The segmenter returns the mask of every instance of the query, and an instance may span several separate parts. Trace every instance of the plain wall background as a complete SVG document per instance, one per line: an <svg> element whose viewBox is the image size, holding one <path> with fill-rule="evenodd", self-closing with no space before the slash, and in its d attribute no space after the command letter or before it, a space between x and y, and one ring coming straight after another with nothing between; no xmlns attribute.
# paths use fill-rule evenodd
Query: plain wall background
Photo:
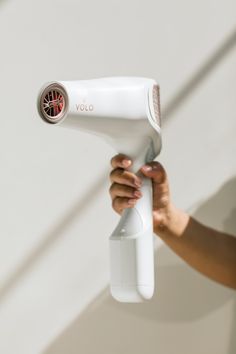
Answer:
<svg viewBox="0 0 236 354"><path fill-rule="evenodd" d="M131 75L153 77L160 83L163 121L163 150L159 159L168 170L173 198L178 206L191 211L200 221L236 235L236 138L236 23L235 19L236 3L232 0L170 1L144 0L59 1L5 0L0 2L0 95L1 109L0 154L1 171L0 186L0 352L6 354L125 354L157 353L170 354L236 354L236 305L235 292L208 280L185 264L156 238L156 291L154 299L147 304L133 305L115 303L109 294L108 238L118 219L111 208L108 193L109 160L115 152L101 140L79 132L52 128L40 121L36 109L37 92L43 83L52 80L73 80L118 75Z"/></svg>

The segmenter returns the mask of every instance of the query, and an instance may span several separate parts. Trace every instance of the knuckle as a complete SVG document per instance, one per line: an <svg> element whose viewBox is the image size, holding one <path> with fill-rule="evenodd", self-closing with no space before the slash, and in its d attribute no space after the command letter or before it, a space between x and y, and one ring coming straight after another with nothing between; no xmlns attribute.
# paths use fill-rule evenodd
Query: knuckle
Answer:
<svg viewBox="0 0 236 354"><path fill-rule="evenodd" d="M122 173L122 170L118 168L117 168L115 169L114 169L111 171L109 176L111 181L115 181Z"/></svg>
<svg viewBox="0 0 236 354"><path fill-rule="evenodd" d="M112 181L114 177L115 171L116 170L112 170L109 175L110 180Z"/></svg>
<svg viewBox="0 0 236 354"><path fill-rule="evenodd" d="M160 183L164 183L162 182L166 181L166 174L165 170L162 165L158 162L154 162L156 163L152 166L153 168L153 170L155 182Z"/></svg>
<svg viewBox="0 0 236 354"><path fill-rule="evenodd" d="M160 203L162 207L167 207L169 203L169 199L168 195L163 195L160 199Z"/></svg>
<svg viewBox="0 0 236 354"><path fill-rule="evenodd" d="M113 156L110 160L110 164L113 168L114 162L114 158Z"/></svg>
<svg viewBox="0 0 236 354"><path fill-rule="evenodd" d="M116 155L112 157L110 161L111 166L114 167L116 166L119 161L120 156L119 158L119 156L121 155Z"/></svg>
<svg viewBox="0 0 236 354"><path fill-rule="evenodd" d="M154 170L163 170L163 169L162 165L158 162L157 161L153 161L149 164L151 164Z"/></svg>
<svg viewBox="0 0 236 354"><path fill-rule="evenodd" d="M110 186L109 191L110 195L112 195L114 190L114 183Z"/></svg>
<svg viewBox="0 0 236 354"><path fill-rule="evenodd" d="M122 209L120 205L119 198L115 198L112 202L112 207L114 211L120 214L122 210Z"/></svg>
<svg viewBox="0 0 236 354"><path fill-rule="evenodd" d="M168 206L170 202L170 198L168 193L164 194L160 193L154 193L153 200L153 204L156 204L154 205L160 208L164 208Z"/></svg>
<svg viewBox="0 0 236 354"><path fill-rule="evenodd" d="M125 193L126 193L126 186L118 184L119 183L113 183L110 187L109 191L111 195L116 195L114 196L119 195Z"/></svg>
<svg viewBox="0 0 236 354"><path fill-rule="evenodd" d="M112 202L112 208L115 209L116 207L116 199L113 199Z"/></svg>

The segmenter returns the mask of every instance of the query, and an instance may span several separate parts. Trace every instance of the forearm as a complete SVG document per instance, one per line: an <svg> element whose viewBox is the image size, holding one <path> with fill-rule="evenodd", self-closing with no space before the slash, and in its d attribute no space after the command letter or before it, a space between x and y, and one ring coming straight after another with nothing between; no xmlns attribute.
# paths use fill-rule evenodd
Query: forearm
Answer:
<svg viewBox="0 0 236 354"><path fill-rule="evenodd" d="M172 208L168 224L161 227L156 227L154 231L169 247L190 265L194 268L212 279L225 285L236 289L236 238L229 235L210 228L203 225L184 212L173 207Z"/></svg>

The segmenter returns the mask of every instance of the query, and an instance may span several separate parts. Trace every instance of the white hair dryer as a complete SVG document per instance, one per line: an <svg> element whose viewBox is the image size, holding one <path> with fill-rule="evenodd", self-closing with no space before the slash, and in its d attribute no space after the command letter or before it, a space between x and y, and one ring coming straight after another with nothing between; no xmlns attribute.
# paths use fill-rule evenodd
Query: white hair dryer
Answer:
<svg viewBox="0 0 236 354"><path fill-rule="evenodd" d="M70 81L60 81L47 83L41 90L38 99L38 110L41 118L49 124L60 125L77 129L101 136L120 153L130 156L134 162L131 170L136 173L142 165L153 160L161 151L160 115L159 88L155 81L147 78L131 77L111 77L92 80ZM150 179L144 178L141 189L143 196L133 208L129 208L123 211L120 221L109 239L110 247L110 259L111 277L110 282L112 296L117 300L123 302L140 302L152 297L154 290L154 258L152 200L152 185Z"/></svg>

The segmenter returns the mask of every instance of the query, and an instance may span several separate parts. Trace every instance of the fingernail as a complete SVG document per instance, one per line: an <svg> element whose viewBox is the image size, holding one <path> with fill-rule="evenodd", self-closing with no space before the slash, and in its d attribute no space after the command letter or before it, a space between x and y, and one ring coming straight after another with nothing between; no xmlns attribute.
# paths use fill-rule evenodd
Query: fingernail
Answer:
<svg viewBox="0 0 236 354"><path fill-rule="evenodd" d="M128 160L126 159L122 161L122 165L125 167L127 167L131 165L131 160Z"/></svg>
<svg viewBox="0 0 236 354"><path fill-rule="evenodd" d="M134 194L135 197L140 198L142 197L142 193L139 191L135 191Z"/></svg>
<svg viewBox="0 0 236 354"><path fill-rule="evenodd" d="M152 170L152 167L148 165L146 165L142 167L143 170L148 172Z"/></svg>
<svg viewBox="0 0 236 354"><path fill-rule="evenodd" d="M137 200L135 199L132 199L128 200L128 202L129 205L134 205L135 204Z"/></svg>

